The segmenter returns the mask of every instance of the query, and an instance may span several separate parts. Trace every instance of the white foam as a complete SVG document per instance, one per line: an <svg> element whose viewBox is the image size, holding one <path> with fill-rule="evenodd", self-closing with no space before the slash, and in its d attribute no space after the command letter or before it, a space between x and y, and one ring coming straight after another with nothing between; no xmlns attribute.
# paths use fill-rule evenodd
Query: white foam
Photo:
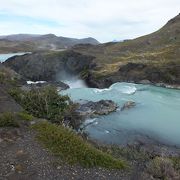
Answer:
<svg viewBox="0 0 180 180"><path fill-rule="evenodd" d="M33 84L46 83L46 81L34 81L36 82L31 81L27 81L27 84Z"/></svg>
<svg viewBox="0 0 180 180"><path fill-rule="evenodd" d="M109 134L110 132L111 131L105 130L105 133Z"/></svg>
<svg viewBox="0 0 180 180"><path fill-rule="evenodd" d="M87 119L84 123L85 125L94 124L92 123L98 124L95 122L97 119L98 118L95 118L91 119Z"/></svg>
<svg viewBox="0 0 180 180"><path fill-rule="evenodd" d="M73 89L78 88L83 88L87 87L83 80L77 79L73 79L71 80L67 80L63 81L64 83L69 85L69 87Z"/></svg>
<svg viewBox="0 0 180 180"><path fill-rule="evenodd" d="M137 90L136 87L132 86L133 87L129 86L125 86L121 89L118 90L125 94L134 94L136 91Z"/></svg>
<svg viewBox="0 0 180 180"><path fill-rule="evenodd" d="M136 91L137 90L135 86L130 86L126 85L122 86L117 86L120 84L118 83L117 83L113 85L109 88L101 89L93 89L94 92L98 94L99 92L99 94L102 93L113 90L113 89L124 94L134 94Z"/></svg>
<svg viewBox="0 0 180 180"><path fill-rule="evenodd" d="M111 90L108 88L104 88L106 89L94 89L92 90L96 93L101 93Z"/></svg>
<svg viewBox="0 0 180 180"><path fill-rule="evenodd" d="M109 89L113 89L120 92L124 94L134 94L136 91L137 90L134 84L132 83L123 83L117 82L119 83L116 83L112 85L111 85Z"/></svg>

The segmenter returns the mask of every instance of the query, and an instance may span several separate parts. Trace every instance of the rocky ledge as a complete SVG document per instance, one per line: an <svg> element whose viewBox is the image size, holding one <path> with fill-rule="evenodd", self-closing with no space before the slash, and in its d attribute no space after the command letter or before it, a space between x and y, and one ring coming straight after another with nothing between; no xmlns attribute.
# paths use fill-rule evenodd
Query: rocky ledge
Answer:
<svg viewBox="0 0 180 180"><path fill-rule="evenodd" d="M106 88L117 82L126 82L142 84L149 84L164 87L171 88L180 89L180 66L177 64L167 64L164 68L156 67L140 63L128 63L125 65L120 66L118 71L110 74L106 75L97 76L94 72L89 72L89 73L85 80L90 87L101 88ZM173 74L171 73L174 72Z"/></svg>

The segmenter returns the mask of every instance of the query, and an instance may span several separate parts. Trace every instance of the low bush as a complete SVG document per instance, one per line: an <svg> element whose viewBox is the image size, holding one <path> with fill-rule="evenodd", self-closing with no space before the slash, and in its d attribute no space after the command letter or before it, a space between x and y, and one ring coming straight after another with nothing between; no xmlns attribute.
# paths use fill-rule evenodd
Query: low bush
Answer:
<svg viewBox="0 0 180 180"><path fill-rule="evenodd" d="M62 123L65 121L69 123L66 123L76 129L79 124L80 118L80 117L76 111L76 105L72 103L68 96L63 96L58 94L56 88L50 86L38 89L33 89L27 92L19 89L13 89L9 91L9 93L26 111L36 117L40 118L44 118L49 120L54 123Z"/></svg>
<svg viewBox="0 0 180 180"><path fill-rule="evenodd" d="M171 158L171 159L174 165L174 168L180 172L180 157L175 157Z"/></svg>
<svg viewBox="0 0 180 180"><path fill-rule="evenodd" d="M168 158L159 157L155 157L152 161L151 160L147 166L147 170L148 174L152 175L154 178L165 179L163 180L168 179L174 179L178 177L178 175L171 160Z"/></svg>
<svg viewBox="0 0 180 180"><path fill-rule="evenodd" d="M33 129L37 130L37 137L39 141L43 143L45 147L52 151L54 154L59 156L68 162L72 164L76 163L86 167L93 167L98 166L106 168L109 168L122 169L126 167L126 163L123 161L116 159L115 160L112 156L97 149L86 142L79 136L74 133L73 131L62 126L58 126L47 122L43 122L35 125L33 125Z"/></svg>

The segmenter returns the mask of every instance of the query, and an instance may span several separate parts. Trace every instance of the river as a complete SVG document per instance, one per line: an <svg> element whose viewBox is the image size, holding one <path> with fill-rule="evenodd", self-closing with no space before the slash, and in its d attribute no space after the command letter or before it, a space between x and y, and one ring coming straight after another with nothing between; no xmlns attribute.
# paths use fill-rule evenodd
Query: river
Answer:
<svg viewBox="0 0 180 180"><path fill-rule="evenodd" d="M0 54L0 62L4 62L5 61L9 58L17 55L23 55L27 53L31 53L29 52L20 52L18 53L12 53L4 54Z"/></svg>
<svg viewBox="0 0 180 180"><path fill-rule="evenodd" d="M143 136L149 137L159 141L162 143L178 146L180 147L180 90L162 88L149 85L144 85L128 83L115 83L109 89L104 89L88 88L84 86L80 87L74 87L70 89L61 92L70 96L72 100L77 101L81 99L86 100L97 101L103 99L112 100L117 103L119 107L117 111L106 116L101 116L97 118L92 119L88 119L85 123L91 122L86 128L85 130L91 138L98 140L104 143L117 144L126 144L134 141ZM123 104L128 101L132 101L136 102L136 106L131 109L123 111L120 110Z"/></svg>

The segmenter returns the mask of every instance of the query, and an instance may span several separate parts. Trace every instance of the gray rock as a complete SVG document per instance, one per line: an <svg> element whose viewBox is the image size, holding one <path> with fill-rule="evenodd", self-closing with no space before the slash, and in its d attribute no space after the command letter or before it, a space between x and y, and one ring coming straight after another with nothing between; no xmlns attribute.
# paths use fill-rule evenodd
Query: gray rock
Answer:
<svg viewBox="0 0 180 180"><path fill-rule="evenodd" d="M146 80L142 80L138 83L143 84L151 84L151 82L149 80L145 79Z"/></svg>
<svg viewBox="0 0 180 180"><path fill-rule="evenodd" d="M57 81L56 77L58 73L62 72L66 72L71 75L79 75L86 69L91 69L94 65L93 61L94 57L92 56L88 56L72 51L66 51L62 52L43 52L28 54L21 56L17 56L9 58L6 62L2 63L7 67L9 67L19 74L25 79L33 81Z"/></svg>
<svg viewBox="0 0 180 180"><path fill-rule="evenodd" d="M121 109L121 111L129 109L135 107L136 103L132 101L129 101L125 103Z"/></svg>
<svg viewBox="0 0 180 180"><path fill-rule="evenodd" d="M80 104L80 105L77 111L80 112L81 115L85 117L94 117L100 115L106 115L112 112L116 111L117 107L118 107L117 104L110 100L101 100L97 102L94 102L90 101L84 104Z"/></svg>

